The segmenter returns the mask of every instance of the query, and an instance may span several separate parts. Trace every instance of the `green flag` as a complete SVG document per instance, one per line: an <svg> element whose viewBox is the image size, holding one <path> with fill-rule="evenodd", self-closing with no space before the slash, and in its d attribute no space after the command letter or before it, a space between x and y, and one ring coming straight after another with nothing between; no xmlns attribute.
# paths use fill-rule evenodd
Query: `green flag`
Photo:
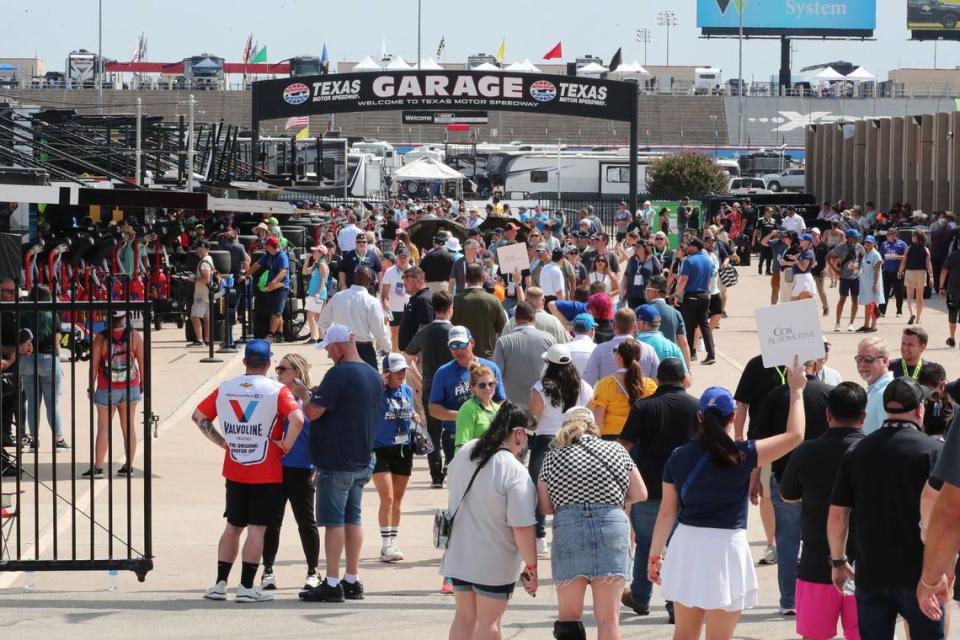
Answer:
<svg viewBox="0 0 960 640"><path fill-rule="evenodd" d="M267 48L265 44L264 46L257 50L255 54L250 58L250 63L265 63L268 61L267 56Z"/></svg>

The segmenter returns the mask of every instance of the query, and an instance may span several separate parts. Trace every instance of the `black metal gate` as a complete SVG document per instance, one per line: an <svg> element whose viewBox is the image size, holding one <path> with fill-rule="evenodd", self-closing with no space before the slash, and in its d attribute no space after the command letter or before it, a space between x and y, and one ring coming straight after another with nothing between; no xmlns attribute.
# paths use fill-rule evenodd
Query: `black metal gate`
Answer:
<svg viewBox="0 0 960 640"><path fill-rule="evenodd" d="M132 570L142 582L152 567L152 500L151 459L152 433L150 344L151 302L131 300L129 288L120 282L109 283L106 289L124 300L76 301L76 286L65 295L36 285L24 300L19 298L15 282L4 280L0 284L0 343L3 353L3 377L0 398L0 424L5 444L0 461L0 493L2 500L0 571ZM142 435L142 457L137 456L124 436L119 452L113 441L122 420L132 434ZM103 477L83 472L94 469L98 446L103 456ZM55 422L59 420L67 448L56 445ZM98 444L98 421L104 412L110 417L102 426ZM117 463L127 465L132 472L122 476ZM52 340L48 335L51 326L58 330ZM94 361L103 364L94 372ZM9 440L13 428L15 443Z"/></svg>

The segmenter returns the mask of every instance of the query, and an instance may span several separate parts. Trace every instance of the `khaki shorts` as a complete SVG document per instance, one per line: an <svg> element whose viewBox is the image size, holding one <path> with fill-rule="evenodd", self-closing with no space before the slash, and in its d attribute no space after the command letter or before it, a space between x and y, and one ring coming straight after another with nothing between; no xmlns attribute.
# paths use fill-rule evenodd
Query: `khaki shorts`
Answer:
<svg viewBox="0 0 960 640"><path fill-rule="evenodd" d="M205 318L209 313L209 298L194 298L190 313L190 317Z"/></svg>
<svg viewBox="0 0 960 640"><path fill-rule="evenodd" d="M906 270L904 278L904 286L908 289L914 288L915 289L924 289L927 285L927 272L924 270Z"/></svg>

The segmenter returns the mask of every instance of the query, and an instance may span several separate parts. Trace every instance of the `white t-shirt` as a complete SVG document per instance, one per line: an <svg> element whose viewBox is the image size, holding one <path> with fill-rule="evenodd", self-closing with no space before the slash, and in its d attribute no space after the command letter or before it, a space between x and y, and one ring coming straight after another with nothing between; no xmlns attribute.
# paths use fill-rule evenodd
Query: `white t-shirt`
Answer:
<svg viewBox="0 0 960 640"><path fill-rule="evenodd" d="M337 243L342 253L356 250L356 238L362 231L355 225L351 224L341 228L337 235Z"/></svg>
<svg viewBox="0 0 960 640"><path fill-rule="evenodd" d="M550 262L541 268L539 279L540 287L544 292L544 296L557 296L557 292L561 292L566 297L565 280L562 269L554 262Z"/></svg>
<svg viewBox="0 0 960 640"><path fill-rule="evenodd" d="M409 295L406 292L403 280L403 275L395 264L387 269L382 277L381 286L389 286L388 300L390 312L399 313L404 311L404 308L409 299Z"/></svg>
<svg viewBox="0 0 960 640"><path fill-rule="evenodd" d="M800 215L795 214L791 216L785 216L782 220L781 227L787 231L793 231L799 234L802 233L806 226L804 219Z"/></svg>
<svg viewBox="0 0 960 640"><path fill-rule="evenodd" d="M590 357L597 345L589 335L583 334L578 334L569 342L565 344L570 352L572 360L579 373L582 376L586 368L587 363Z"/></svg>
<svg viewBox="0 0 960 640"><path fill-rule="evenodd" d="M513 535L513 527L525 527L535 525L536 491L527 469L511 452L504 450L496 452L479 473L470 491L462 501L463 494L479 462L469 458L478 440L474 440L467 443L459 450L449 466L447 479L449 488L448 509L452 514L456 510L455 522L439 571L441 575L483 585L503 585L516 582L520 573L522 560Z"/></svg>
<svg viewBox="0 0 960 640"><path fill-rule="evenodd" d="M538 381L532 389L541 395L543 403L543 410L538 422L536 430L537 435L554 436L559 430L564 420L563 407L553 405L551 400L544 392L542 381ZM593 397L593 387L585 381L581 380L580 392L576 402L576 406L587 406Z"/></svg>

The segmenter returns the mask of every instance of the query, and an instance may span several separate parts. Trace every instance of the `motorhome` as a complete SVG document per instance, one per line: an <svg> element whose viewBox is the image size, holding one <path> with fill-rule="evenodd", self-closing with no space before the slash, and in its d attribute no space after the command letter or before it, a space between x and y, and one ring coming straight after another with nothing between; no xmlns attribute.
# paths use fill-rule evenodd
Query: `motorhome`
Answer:
<svg viewBox="0 0 960 640"><path fill-rule="evenodd" d="M525 199L539 195L554 195L558 193L585 197L629 194L630 167L628 153L621 151L606 152L563 152L552 154L535 153L518 155L506 160L502 173L505 177L503 191L508 199ZM640 153L638 165L638 192L643 193L646 189L646 170L650 162L662 155L657 153Z"/></svg>
<svg viewBox="0 0 960 640"><path fill-rule="evenodd" d="M723 92L722 81L722 72L720 68L696 68L694 78L694 94L715 94Z"/></svg>

